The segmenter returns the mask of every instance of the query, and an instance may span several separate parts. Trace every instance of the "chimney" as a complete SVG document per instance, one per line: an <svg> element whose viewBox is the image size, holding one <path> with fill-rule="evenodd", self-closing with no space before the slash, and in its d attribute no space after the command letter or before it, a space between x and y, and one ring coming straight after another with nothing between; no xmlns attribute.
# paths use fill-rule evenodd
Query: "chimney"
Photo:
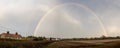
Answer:
<svg viewBox="0 0 120 48"><path fill-rule="evenodd" d="M15 34L16 35L18 35L17 31Z"/></svg>
<svg viewBox="0 0 120 48"><path fill-rule="evenodd" d="M7 31L7 34L9 34L9 31Z"/></svg>

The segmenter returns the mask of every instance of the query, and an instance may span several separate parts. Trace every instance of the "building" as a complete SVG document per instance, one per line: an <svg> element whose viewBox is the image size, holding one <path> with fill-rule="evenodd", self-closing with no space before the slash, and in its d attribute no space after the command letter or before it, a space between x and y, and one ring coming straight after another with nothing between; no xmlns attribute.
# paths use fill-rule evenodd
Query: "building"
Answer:
<svg viewBox="0 0 120 48"><path fill-rule="evenodd" d="M0 34L1 39L2 38L13 39L21 39L23 37L21 35L16 32L15 34L10 34L8 30L7 33L4 33Z"/></svg>

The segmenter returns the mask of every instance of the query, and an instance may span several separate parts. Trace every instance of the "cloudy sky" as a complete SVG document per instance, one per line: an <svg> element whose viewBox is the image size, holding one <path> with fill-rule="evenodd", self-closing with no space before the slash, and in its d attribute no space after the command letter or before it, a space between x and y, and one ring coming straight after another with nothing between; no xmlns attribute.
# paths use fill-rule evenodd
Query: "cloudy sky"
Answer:
<svg viewBox="0 0 120 48"><path fill-rule="evenodd" d="M120 0L0 0L0 33L2 33L8 30L12 33L18 32L24 36L32 35L37 36L55 37L69 38L78 37L98 37L103 35L110 36L119 36L120 34L120 4Z"/></svg>

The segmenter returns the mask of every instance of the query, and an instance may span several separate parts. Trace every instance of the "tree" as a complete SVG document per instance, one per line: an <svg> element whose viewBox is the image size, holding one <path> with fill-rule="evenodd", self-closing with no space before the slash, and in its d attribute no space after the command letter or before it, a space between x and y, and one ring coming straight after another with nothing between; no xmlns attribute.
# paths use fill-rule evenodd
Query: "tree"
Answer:
<svg viewBox="0 0 120 48"><path fill-rule="evenodd" d="M102 35L101 38L104 39L107 37L104 35Z"/></svg>

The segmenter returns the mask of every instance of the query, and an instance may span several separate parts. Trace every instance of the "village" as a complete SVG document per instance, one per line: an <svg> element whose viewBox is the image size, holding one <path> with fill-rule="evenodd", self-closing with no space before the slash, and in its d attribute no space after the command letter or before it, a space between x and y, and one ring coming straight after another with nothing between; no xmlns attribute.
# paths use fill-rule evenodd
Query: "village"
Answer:
<svg viewBox="0 0 120 48"><path fill-rule="evenodd" d="M52 38L40 37L29 36L25 37L18 33L19 32L14 33L10 33L10 31L6 31L6 32L0 34L0 38L3 39L7 39L20 40L34 40L38 41L47 40L60 40L60 38Z"/></svg>

